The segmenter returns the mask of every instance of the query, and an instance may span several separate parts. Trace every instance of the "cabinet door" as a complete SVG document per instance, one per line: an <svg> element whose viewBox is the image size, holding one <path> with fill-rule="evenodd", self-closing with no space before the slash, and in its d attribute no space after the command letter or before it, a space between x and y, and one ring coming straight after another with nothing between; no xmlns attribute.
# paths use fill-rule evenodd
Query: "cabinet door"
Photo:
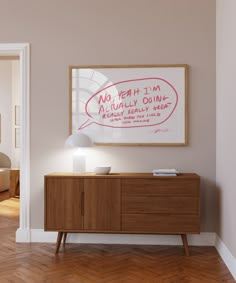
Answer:
<svg viewBox="0 0 236 283"><path fill-rule="evenodd" d="M45 230L58 231L58 230L73 231L79 230L83 229L83 218L82 214L83 204L83 180L74 178L54 177L49 177L45 179Z"/></svg>
<svg viewBox="0 0 236 283"><path fill-rule="evenodd" d="M96 178L88 178L84 180L84 230L109 231L120 231L120 179Z"/></svg>

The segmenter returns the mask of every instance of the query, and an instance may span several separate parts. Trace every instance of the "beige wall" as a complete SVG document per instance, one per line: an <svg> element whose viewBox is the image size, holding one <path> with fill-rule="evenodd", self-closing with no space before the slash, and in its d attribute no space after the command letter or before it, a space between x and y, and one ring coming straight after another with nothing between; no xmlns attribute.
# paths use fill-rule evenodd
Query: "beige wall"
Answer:
<svg viewBox="0 0 236 283"><path fill-rule="evenodd" d="M12 168L20 168L20 148L17 147L16 149L15 144L15 132L18 127L20 130L20 124L18 125L15 124L15 106L19 106L20 104L20 97L19 93L20 91L19 89L20 85L20 81L19 74L20 76L19 60L12 60L12 138Z"/></svg>
<svg viewBox="0 0 236 283"><path fill-rule="evenodd" d="M11 168L19 168L19 148L15 148L15 105L19 105L19 62L17 59L13 60L9 57L0 57L0 103L1 125L1 134L0 151L8 155L11 160Z"/></svg>
<svg viewBox="0 0 236 283"><path fill-rule="evenodd" d="M235 258L236 258L236 227L235 222L236 208L235 203L236 197L235 178L234 180L235 170L236 149L235 146L236 141L235 122L235 106L236 102L235 87L235 79L236 57L235 53L236 47L236 41L235 32L236 20L235 16L236 4L235 0L217 0L217 160L216 164L217 174L217 185L219 192L219 204L220 208L219 215L219 223L218 232L219 236Z"/></svg>
<svg viewBox="0 0 236 283"><path fill-rule="evenodd" d="M1 133L0 152L2 152L9 156L10 159L12 159L12 62L9 60L1 60L1 57L0 60L0 103L1 125Z"/></svg>
<svg viewBox="0 0 236 283"><path fill-rule="evenodd" d="M15 0L4 1L0 0L0 26L1 42L29 42L31 46L31 189L31 222L32 228L43 228L43 175L52 171L67 171L71 169L71 155L63 148L64 142L68 134L68 65L130 64L171 64L184 63L189 64L189 147L101 147L92 149L89 158L88 169L92 169L95 163L102 159L111 164L114 171L144 171L148 172L157 167L174 167L183 172L195 172L201 175L202 206L202 231L216 231L215 151L215 0L128 0L124 1L106 0L49 0L34 1L30 0L19 1Z"/></svg>
<svg viewBox="0 0 236 283"><path fill-rule="evenodd" d="M11 161L11 168L19 168L19 148L15 148L15 110L15 105L19 105L19 62L17 59L13 60L9 57L0 57L0 103L1 125L1 134L0 151L8 155Z"/></svg>

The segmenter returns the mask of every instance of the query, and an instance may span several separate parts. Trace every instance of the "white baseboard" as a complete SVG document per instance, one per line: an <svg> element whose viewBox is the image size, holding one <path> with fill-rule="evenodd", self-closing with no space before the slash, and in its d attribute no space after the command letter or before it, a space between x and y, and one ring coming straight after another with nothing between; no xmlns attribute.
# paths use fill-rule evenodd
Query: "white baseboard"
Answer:
<svg viewBox="0 0 236 283"><path fill-rule="evenodd" d="M230 252L229 250L222 240L217 236L215 246L218 252L226 265L230 271L235 280L236 280L236 260Z"/></svg>
<svg viewBox="0 0 236 283"><path fill-rule="evenodd" d="M68 233L67 242L72 243L89 243L112 244L129 244L164 245L182 245L182 241L180 235L160 235L120 234L106 234L84 233ZM56 242L57 234L56 232L46 232L42 229L31 229L29 235L24 231L20 231L18 228L17 233L16 242L29 242L28 238L32 242ZM214 233L200 233L202 234L189 235L187 236L189 245L198 246L215 246L216 234Z"/></svg>
<svg viewBox="0 0 236 283"><path fill-rule="evenodd" d="M22 229L18 228L16 232L16 242L30 242L31 238L30 237L30 230L26 229Z"/></svg>

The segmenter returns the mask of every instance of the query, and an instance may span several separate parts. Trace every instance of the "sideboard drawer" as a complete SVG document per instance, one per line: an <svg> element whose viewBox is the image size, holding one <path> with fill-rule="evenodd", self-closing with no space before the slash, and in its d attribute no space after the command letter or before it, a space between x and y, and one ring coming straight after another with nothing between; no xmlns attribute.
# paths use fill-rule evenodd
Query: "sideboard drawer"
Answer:
<svg viewBox="0 0 236 283"><path fill-rule="evenodd" d="M152 233L166 233L170 234L193 233L200 233L200 223L198 215L178 215L162 214L164 215L158 214L123 214L121 221L122 231L133 233L139 233L137 232L143 233L147 232Z"/></svg>
<svg viewBox="0 0 236 283"><path fill-rule="evenodd" d="M194 196L199 197L199 179L192 180L190 179L179 179L174 177L170 178L159 178L153 179L122 179L121 187L122 189L122 195L148 196Z"/></svg>
<svg viewBox="0 0 236 283"><path fill-rule="evenodd" d="M134 196L126 195L122 197L122 213L160 213L183 214L199 214L199 198L195 197L158 197Z"/></svg>

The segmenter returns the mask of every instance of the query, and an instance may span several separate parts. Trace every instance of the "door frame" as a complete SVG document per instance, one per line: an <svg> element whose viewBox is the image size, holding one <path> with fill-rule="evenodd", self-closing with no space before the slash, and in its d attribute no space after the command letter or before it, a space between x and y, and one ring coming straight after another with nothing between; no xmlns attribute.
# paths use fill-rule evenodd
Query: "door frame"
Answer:
<svg viewBox="0 0 236 283"><path fill-rule="evenodd" d="M31 242L30 235L30 182L30 47L29 43L0 43L0 56L19 56L19 60L20 72L19 76L20 80L20 123L21 127L20 138L20 202L20 216L19 227L16 232L16 242Z"/></svg>

